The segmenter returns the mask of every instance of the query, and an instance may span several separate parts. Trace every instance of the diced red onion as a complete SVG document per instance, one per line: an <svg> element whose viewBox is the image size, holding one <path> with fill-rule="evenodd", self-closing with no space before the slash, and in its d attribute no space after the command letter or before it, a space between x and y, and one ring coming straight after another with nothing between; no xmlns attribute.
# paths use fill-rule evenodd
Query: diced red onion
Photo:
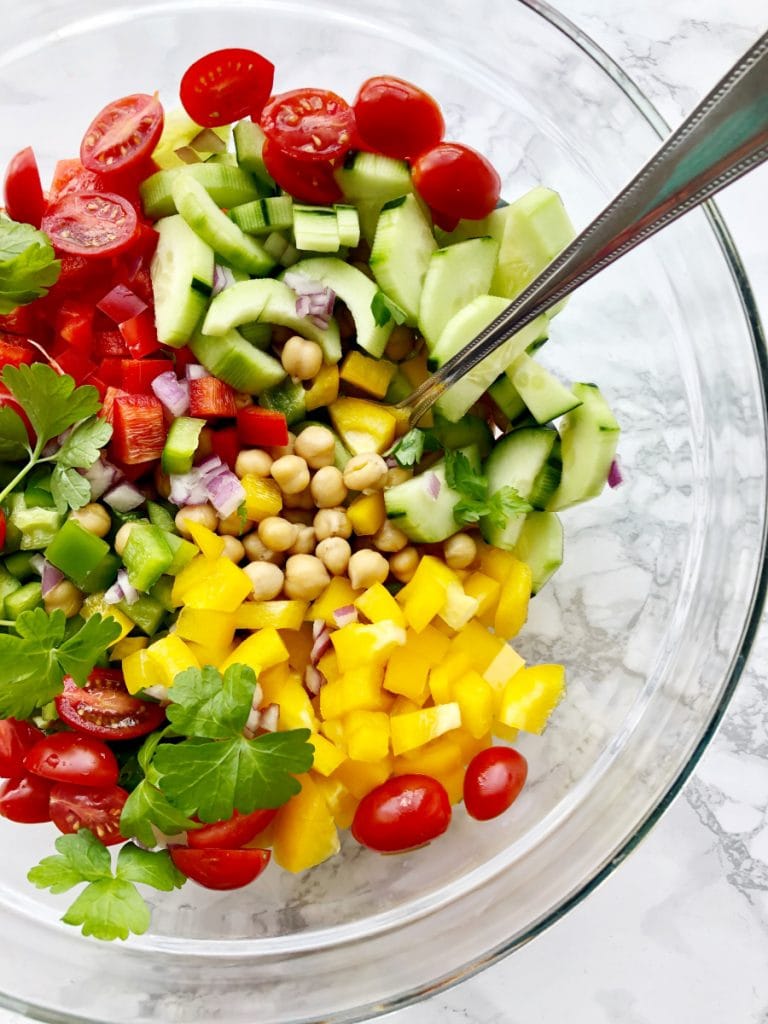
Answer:
<svg viewBox="0 0 768 1024"><path fill-rule="evenodd" d="M117 284L97 303L97 308L115 323L119 325L140 315L149 307L138 295L125 285Z"/></svg>
<svg viewBox="0 0 768 1024"><path fill-rule="evenodd" d="M36 341L30 338L25 338L26 342L37 350L43 357L46 362L60 375L64 375L65 372L58 362L47 352L45 348Z"/></svg>
<svg viewBox="0 0 768 1024"><path fill-rule="evenodd" d="M119 475L118 468L102 458L87 469L82 471L82 474L89 483L91 488L91 499L95 501L103 495L116 481Z"/></svg>
<svg viewBox="0 0 768 1024"><path fill-rule="evenodd" d="M189 147L197 152L206 153L221 153L226 151L226 143L214 132L208 128L204 128L189 142Z"/></svg>
<svg viewBox="0 0 768 1024"><path fill-rule="evenodd" d="M145 495L137 488L133 485L127 482L123 482L114 487L105 494L103 500L107 504L115 511L123 513L131 511L141 506L145 501Z"/></svg>
<svg viewBox="0 0 768 1024"><path fill-rule="evenodd" d="M433 500L437 500L441 490L441 482L438 476L433 472L428 474L427 473L426 484L426 491Z"/></svg>
<svg viewBox="0 0 768 1024"><path fill-rule="evenodd" d="M268 732L274 732L278 730L280 706L276 703L271 703L261 710L260 728Z"/></svg>
<svg viewBox="0 0 768 1024"><path fill-rule="evenodd" d="M189 394L189 385L188 380L178 380L174 371L167 371L159 375L152 380L150 387L154 394L171 415L175 417L183 416L188 412L190 399Z"/></svg>
<svg viewBox="0 0 768 1024"><path fill-rule="evenodd" d="M314 665L308 665L305 670L304 681L307 690L314 696L318 695L322 687L327 681L324 675Z"/></svg>
<svg viewBox="0 0 768 1024"><path fill-rule="evenodd" d="M170 489L169 500L179 507L190 505L197 505L206 503L208 499L208 489L204 475L200 471L198 467L185 474L170 474Z"/></svg>
<svg viewBox="0 0 768 1024"><path fill-rule="evenodd" d="M119 583L115 582L104 594L104 602L108 605L115 605L124 600L125 596Z"/></svg>
<svg viewBox="0 0 768 1024"><path fill-rule="evenodd" d="M211 503L221 518L226 518L234 513L246 501L246 493L238 477L231 470L227 470L207 479L207 488Z"/></svg>
<svg viewBox="0 0 768 1024"><path fill-rule="evenodd" d="M316 665L322 656L328 651L331 646L330 632L326 628L314 641L310 654L310 661L312 665Z"/></svg>
<svg viewBox="0 0 768 1024"><path fill-rule="evenodd" d="M125 600L128 605L132 605L139 600L139 591L131 584L126 570L123 568L118 571L117 582L121 589Z"/></svg>
<svg viewBox="0 0 768 1024"><path fill-rule="evenodd" d="M346 605L333 611L332 615L336 624L340 629L344 626L358 621L358 613L356 608L352 605Z"/></svg>
<svg viewBox="0 0 768 1024"><path fill-rule="evenodd" d="M32 556L29 561L31 566L39 576L42 576L44 567L46 563L46 561L43 555L38 553Z"/></svg>
<svg viewBox="0 0 768 1024"><path fill-rule="evenodd" d="M325 622L321 619L315 619L312 623L312 632L313 640L316 640L323 632L327 630L327 626Z"/></svg>
<svg viewBox="0 0 768 1024"><path fill-rule="evenodd" d="M393 468L397 468L399 465L397 458L393 455L389 455L391 456L386 457L385 461L388 468L392 469Z"/></svg>
<svg viewBox="0 0 768 1024"><path fill-rule="evenodd" d="M623 476L621 472L618 460L614 459L611 464L608 475L607 480L609 487L614 488L620 486L623 482Z"/></svg>
<svg viewBox="0 0 768 1024"><path fill-rule="evenodd" d="M185 371L186 379L189 380L193 380L202 379L211 376L208 370L200 364L188 364Z"/></svg>
<svg viewBox="0 0 768 1024"><path fill-rule="evenodd" d="M212 291L212 295L215 296L235 283L235 279L231 269L217 264L214 267L214 274Z"/></svg>
<svg viewBox="0 0 768 1024"><path fill-rule="evenodd" d="M43 562L41 576L41 586L43 599L60 583L65 579L64 574L57 568L45 560Z"/></svg>
<svg viewBox="0 0 768 1024"><path fill-rule="evenodd" d="M324 291L326 286L321 282L310 278L306 275L299 272L291 271L284 274L283 279L286 284L298 295L312 295Z"/></svg>
<svg viewBox="0 0 768 1024"><path fill-rule="evenodd" d="M296 314L300 317L305 317L309 315L311 311L311 305L309 296L305 295L298 295L296 302Z"/></svg>
<svg viewBox="0 0 768 1024"><path fill-rule="evenodd" d="M319 281L314 280L301 273L295 272L289 272L284 275L284 281L297 294L296 311L298 317L308 317L316 326L325 329L332 314L336 298L335 291Z"/></svg>
<svg viewBox="0 0 768 1024"><path fill-rule="evenodd" d="M331 317L327 317L315 314L310 314L308 318L316 327L325 330L328 326Z"/></svg>
<svg viewBox="0 0 768 1024"><path fill-rule="evenodd" d="M170 696L168 688L162 684L156 684L144 688L143 693L155 700L164 705L170 703Z"/></svg>
<svg viewBox="0 0 768 1024"><path fill-rule="evenodd" d="M193 164L202 162L200 156L189 146L183 146L174 150L175 155L186 164Z"/></svg>

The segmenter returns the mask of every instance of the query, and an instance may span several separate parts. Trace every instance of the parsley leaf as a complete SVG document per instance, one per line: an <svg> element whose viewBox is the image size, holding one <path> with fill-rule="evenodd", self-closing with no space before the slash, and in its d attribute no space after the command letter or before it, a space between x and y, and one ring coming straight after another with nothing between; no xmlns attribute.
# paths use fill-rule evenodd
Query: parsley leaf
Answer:
<svg viewBox="0 0 768 1024"><path fill-rule="evenodd" d="M171 804L157 788L145 779L139 783L129 796L122 810L120 822L121 833L127 838L135 838L145 846L151 847L157 845L157 837L152 827L153 825L163 834L173 836L201 826Z"/></svg>
<svg viewBox="0 0 768 1024"><path fill-rule="evenodd" d="M56 508L60 513L64 513L68 508L79 509L91 501L91 488L89 482L73 468L64 468L57 464L53 471L50 482L51 492Z"/></svg>
<svg viewBox="0 0 768 1024"><path fill-rule="evenodd" d="M487 517L496 528L503 529L509 520L517 516L525 515L533 510L533 506L520 496L519 492L513 486L509 485L502 488L489 499Z"/></svg>
<svg viewBox="0 0 768 1024"><path fill-rule="evenodd" d="M454 507L453 512L455 521L461 525L476 523L482 518L488 518L493 526L502 529L511 518L529 513L533 507L511 486L505 486L489 497L487 478L474 471L465 454L460 451L446 451L445 456L446 481L451 488L459 493L461 497Z"/></svg>
<svg viewBox="0 0 768 1024"><path fill-rule="evenodd" d="M28 224L14 222L5 215L0 215L0 314L4 315L10 313L18 307L46 294L48 288L58 281L61 264L55 257L55 253L47 235Z"/></svg>
<svg viewBox="0 0 768 1024"><path fill-rule="evenodd" d="M2 406L0 410L0 461L16 461L24 458L29 452L29 441L27 431L21 418L10 406Z"/></svg>
<svg viewBox="0 0 768 1024"><path fill-rule="evenodd" d="M174 678L172 701L167 710L168 720L177 732L181 734L212 739L224 739L241 734L251 710L256 683L255 672L249 667L238 663L227 669L223 677L214 666L207 666L202 669L188 669Z"/></svg>
<svg viewBox="0 0 768 1024"><path fill-rule="evenodd" d="M167 892L182 887L186 879L183 873L176 868L166 850L157 852L144 850L131 843L127 843L119 851L116 868L116 877L131 882L148 885L158 890Z"/></svg>
<svg viewBox="0 0 768 1024"><path fill-rule="evenodd" d="M127 881L111 878L92 882L82 892L62 917L64 923L81 927L82 934L106 941L125 940L131 933L141 935L147 931L151 920L149 908L133 884Z"/></svg>
<svg viewBox="0 0 768 1024"><path fill-rule="evenodd" d="M105 421L98 418L90 418L81 423L67 436L56 455L57 467L67 468L89 468L99 459L100 451L109 441L112 435L112 426Z"/></svg>
<svg viewBox="0 0 768 1024"><path fill-rule="evenodd" d="M68 375L59 375L48 365L40 363L16 367L8 365L3 370L2 381L24 409L38 438L38 446L42 446L82 420L95 415L100 407L98 392L93 386L75 387L75 380Z"/></svg>
<svg viewBox="0 0 768 1024"><path fill-rule="evenodd" d="M449 487L459 492L465 501L479 503L486 501L488 489L487 479L481 474L474 470L466 455L461 450L446 450L445 458L446 481Z"/></svg>
<svg viewBox="0 0 768 1024"><path fill-rule="evenodd" d="M47 857L29 871L28 879L39 888L49 888L53 894L59 894L84 881L89 882L111 877L111 860L108 850L86 828L75 833L59 837L55 843L58 854Z"/></svg>
<svg viewBox="0 0 768 1024"><path fill-rule="evenodd" d="M421 459L424 453L440 450L442 446L439 440L433 431L420 428L413 428L404 435L391 451L391 455L395 458L400 466L409 467L417 464Z"/></svg>

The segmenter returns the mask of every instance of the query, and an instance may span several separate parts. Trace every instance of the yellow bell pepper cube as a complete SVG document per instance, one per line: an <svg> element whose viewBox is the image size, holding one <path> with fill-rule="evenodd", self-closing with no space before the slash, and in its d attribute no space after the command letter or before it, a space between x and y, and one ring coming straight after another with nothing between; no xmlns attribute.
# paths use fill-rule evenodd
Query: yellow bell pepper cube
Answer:
<svg viewBox="0 0 768 1024"><path fill-rule="evenodd" d="M458 703L453 702L422 709L416 712L391 717L391 736L393 753L397 756L419 747L440 736L461 726L461 713Z"/></svg>
<svg viewBox="0 0 768 1024"><path fill-rule="evenodd" d="M523 668L507 683L504 689L498 714L499 721L507 726L538 734L544 730L551 713L565 693L565 673L564 666L557 664L542 664Z"/></svg>
<svg viewBox="0 0 768 1024"><path fill-rule="evenodd" d="M262 704L279 703L282 690L288 680L296 678L296 673L292 672L287 662L283 662L261 672L258 680L263 692Z"/></svg>
<svg viewBox="0 0 768 1024"><path fill-rule="evenodd" d="M204 559L208 564L208 573L190 585L182 584L183 594L179 594L182 603L194 608L222 612L234 612L252 591L252 584L246 573L224 557L214 560ZM196 564L195 558L176 580L181 579L190 567ZM177 590L174 584L173 594L176 598Z"/></svg>
<svg viewBox="0 0 768 1024"><path fill-rule="evenodd" d="M429 379L431 373L427 365L427 352L424 350L417 355L401 364L400 369L408 381L414 389Z"/></svg>
<svg viewBox="0 0 768 1024"><path fill-rule="evenodd" d="M319 723L310 699L299 678L295 673L291 673L279 690L279 695L276 699L268 701L279 704L279 730L302 729L307 729L316 734L319 730Z"/></svg>
<svg viewBox="0 0 768 1024"><path fill-rule="evenodd" d="M205 557L211 559L216 559L220 557L224 551L225 545L224 539L203 525L190 519L185 523L192 539Z"/></svg>
<svg viewBox="0 0 768 1024"><path fill-rule="evenodd" d="M441 634L450 640L456 635L457 630L447 624L440 614L432 622L432 627Z"/></svg>
<svg viewBox="0 0 768 1024"><path fill-rule="evenodd" d="M483 678L492 686L496 695L495 701L497 707L506 683L525 665L524 659L509 645L505 644L482 673Z"/></svg>
<svg viewBox="0 0 768 1024"><path fill-rule="evenodd" d="M479 605L477 599L467 596L461 584L457 582L449 584L446 590L446 598L444 606L439 614L439 618L453 630L458 631L464 627L468 621L476 615Z"/></svg>
<svg viewBox="0 0 768 1024"><path fill-rule="evenodd" d="M99 592L88 596L81 607L80 614L85 621L95 614L100 614L104 619L109 617L115 620L120 628L119 636L108 646L113 647L127 636L133 629L135 624L130 618L114 605L106 604L103 593Z"/></svg>
<svg viewBox="0 0 768 1024"><path fill-rule="evenodd" d="M382 665L368 664L359 666L341 675L338 679L323 686L320 692L320 711L323 719L341 718L353 710L388 710L392 700L382 691L382 685L384 670Z"/></svg>
<svg viewBox="0 0 768 1024"><path fill-rule="evenodd" d="M405 617L400 606L382 583L376 583L361 594L355 600L354 605L372 624L385 620L391 620L397 625L405 628L406 624Z"/></svg>
<svg viewBox="0 0 768 1024"><path fill-rule="evenodd" d="M178 674L190 668L199 668L200 664L188 645L179 637L175 634L170 634L165 637L152 643L147 649L146 653L150 656L158 671L158 683L170 688Z"/></svg>
<svg viewBox="0 0 768 1024"><path fill-rule="evenodd" d="M290 630L300 630L304 622L309 603L297 600L274 600L272 601L245 601L234 613L234 620L236 629L245 629L256 630L268 627Z"/></svg>
<svg viewBox="0 0 768 1024"><path fill-rule="evenodd" d="M231 643L224 646L207 643L200 643L190 640L186 640L188 647L201 666L211 665L218 668L228 659L234 649L234 644Z"/></svg>
<svg viewBox="0 0 768 1024"><path fill-rule="evenodd" d="M322 791L307 773L298 777L302 787L301 792L289 800L279 811L274 821L273 842L273 851L276 862L285 869L295 873L308 869L338 853L340 845L336 826Z"/></svg>
<svg viewBox="0 0 768 1024"><path fill-rule="evenodd" d="M344 724L348 755L354 760L366 762L380 762L389 754L390 735L390 718L385 712L375 711L357 710L351 712L345 717Z"/></svg>
<svg viewBox="0 0 768 1024"><path fill-rule="evenodd" d="M421 706L413 701L409 698L399 694L393 701L389 709L390 717L421 711Z"/></svg>
<svg viewBox="0 0 768 1024"><path fill-rule="evenodd" d="M513 572L519 560L509 552L496 548L485 546L479 550L480 571L486 575L496 580L502 586L508 576Z"/></svg>
<svg viewBox="0 0 768 1024"><path fill-rule="evenodd" d="M148 687L158 684L160 680L157 666L145 648L126 656L121 664L126 688L130 694L135 694Z"/></svg>
<svg viewBox="0 0 768 1024"><path fill-rule="evenodd" d="M274 628L268 627L253 634L238 645L221 668L223 672L232 665L240 663L250 666L258 676L263 670L287 661L289 656L288 651L279 634Z"/></svg>
<svg viewBox="0 0 768 1024"><path fill-rule="evenodd" d="M438 664L431 668L428 681L429 689L435 704L449 703L453 698L453 684L472 668L472 662L468 654L464 651L456 651L451 653Z"/></svg>
<svg viewBox="0 0 768 1024"><path fill-rule="evenodd" d="M509 640L518 634L527 619L529 602L531 594L532 582L532 575L530 567L524 562L516 560L515 566L502 585L494 620L494 627L497 634Z"/></svg>
<svg viewBox="0 0 768 1024"><path fill-rule="evenodd" d="M150 640L146 637L136 637L128 636L116 643L112 648L111 659L114 660L122 661L131 655L146 648Z"/></svg>
<svg viewBox="0 0 768 1024"><path fill-rule="evenodd" d="M245 510L247 518L252 521L259 522L268 517L277 515L282 508L282 494L278 485L271 477L260 477L255 475L247 474L241 478L241 484L245 492Z"/></svg>
<svg viewBox="0 0 768 1024"><path fill-rule="evenodd" d="M390 383L396 371L396 365L385 359L376 359L363 355L359 350L352 350L346 356L341 366L340 375L341 380L379 399L384 399Z"/></svg>
<svg viewBox="0 0 768 1024"><path fill-rule="evenodd" d="M429 742L415 750L394 758L393 775L412 774L424 774L436 777L444 775L462 767L465 763L461 746L453 740L453 734L442 736Z"/></svg>
<svg viewBox="0 0 768 1024"><path fill-rule="evenodd" d="M347 577L335 576L327 587L310 606L307 613L307 618L311 620L321 619L331 626L335 626L335 620L333 614L337 609L352 605L362 591L353 589Z"/></svg>
<svg viewBox="0 0 768 1024"><path fill-rule="evenodd" d="M477 616L483 616L495 612L501 588L501 584L492 577L478 571L470 574L463 584L465 593L469 596L475 598L478 602Z"/></svg>
<svg viewBox="0 0 768 1024"><path fill-rule="evenodd" d="M397 420L391 409L370 401L354 398L345 397L336 399L329 407L329 413L334 426L348 450L354 454L370 452L384 453L392 444L395 437Z"/></svg>
<svg viewBox="0 0 768 1024"><path fill-rule="evenodd" d="M335 652L331 649L319 659L317 666L318 669L329 683L338 679L341 675L337 658Z"/></svg>
<svg viewBox="0 0 768 1024"><path fill-rule="evenodd" d="M309 663L311 651L313 646L312 627L310 623L304 622L299 629L278 629L279 634L289 653L288 664L303 677L306 668Z"/></svg>
<svg viewBox="0 0 768 1024"><path fill-rule="evenodd" d="M507 742L512 743L516 741L519 735L519 729L508 726L496 719L494 719L492 726L492 732L494 736Z"/></svg>
<svg viewBox="0 0 768 1024"><path fill-rule="evenodd" d="M172 599L178 607L184 603L188 591L205 579L212 569L213 561L200 554L192 559L174 579L172 590Z"/></svg>
<svg viewBox="0 0 768 1024"><path fill-rule="evenodd" d="M406 640L405 649L413 656L423 658L432 666L440 664L448 655L451 646L449 638L432 625L428 625L418 633L412 629L406 630Z"/></svg>
<svg viewBox="0 0 768 1024"><path fill-rule="evenodd" d="M202 610L186 606L181 611L177 620L175 633L183 639L192 641L216 648L228 648L233 640L236 627L235 614L208 610Z"/></svg>
<svg viewBox="0 0 768 1024"><path fill-rule="evenodd" d="M347 509L347 514L355 534L359 536L371 536L378 532L386 518L386 510L382 491L378 491L368 495L364 494L356 498Z"/></svg>
<svg viewBox="0 0 768 1024"><path fill-rule="evenodd" d="M486 627L476 620L470 620L451 642L451 650L455 652L462 651L468 655L474 668L482 674L505 645L503 640L489 632Z"/></svg>
<svg viewBox="0 0 768 1024"><path fill-rule="evenodd" d="M492 745L492 731L490 730L485 734L478 738L472 736L468 730L463 727L450 733L450 739L461 751L462 763L465 765L469 763L473 757L481 751Z"/></svg>
<svg viewBox="0 0 768 1024"><path fill-rule="evenodd" d="M448 587L452 585L462 587L454 572L438 559L432 556L424 556L420 561L413 578L409 582L398 594L397 599L403 606L406 619L411 627L417 632L421 632L432 619L442 611L446 604Z"/></svg>
<svg viewBox="0 0 768 1024"><path fill-rule="evenodd" d="M423 657L410 653L406 647L394 649L386 665L383 687L391 693L406 696L419 706L423 705L429 694L428 679L431 664Z"/></svg>
<svg viewBox="0 0 768 1024"><path fill-rule="evenodd" d="M333 778L339 781L359 800L363 799L367 794L387 780L391 774L393 762L391 755L377 762L366 762L347 759L335 772Z"/></svg>
<svg viewBox="0 0 768 1024"><path fill-rule="evenodd" d="M313 380L310 388L305 391L304 398L307 411L313 410L331 405L337 399L339 391L339 372L338 365L323 365Z"/></svg>
<svg viewBox="0 0 768 1024"><path fill-rule="evenodd" d="M330 776L341 764L346 758L346 754L325 737L316 733L311 736L309 741L314 749L313 769L326 777Z"/></svg>
<svg viewBox="0 0 768 1024"><path fill-rule="evenodd" d="M327 739L337 748L346 755L347 751L346 744L346 736L344 728L344 723L342 719L331 718L323 720L320 725L320 733Z"/></svg>
<svg viewBox="0 0 768 1024"><path fill-rule="evenodd" d="M406 640L406 630L389 620L384 620L373 624L352 623L331 633L331 640L337 657L340 670L345 673L359 666L372 663L383 664L396 647L404 645Z"/></svg>
<svg viewBox="0 0 768 1024"><path fill-rule="evenodd" d="M458 679L453 685L454 699L458 704L461 712L462 726L476 739L482 738L489 732L493 719L495 696L492 686L476 671L470 671Z"/></svg>
<svg viewBox="0 0 768 1024"><path fill-rule="evenodd" d="M359 801L343 784L338 778L326 778L313 771L310 774L318 789L322 792L329 810L338 828L346 829L351 826Z"/></svg>

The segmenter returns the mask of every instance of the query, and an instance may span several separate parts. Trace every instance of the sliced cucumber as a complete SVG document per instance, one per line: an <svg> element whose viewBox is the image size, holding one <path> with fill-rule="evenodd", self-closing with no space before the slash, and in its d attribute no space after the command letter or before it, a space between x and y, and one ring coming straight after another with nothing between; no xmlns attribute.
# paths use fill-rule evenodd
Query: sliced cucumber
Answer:
<svg viewBox="0 0 768 1024"><path fill-rule="evenodd" d="M603 490L616 451L621 428L597 385L586 383L573 384L573 392L584 404L566 414L560 424L562 468L560 485L548 504L549 511L558 511L598 496Z"/></svg>
<svg viewBox="0 0 768 1024"><path fill-rule="evenodd" d="M581 405L582 400L527 354L523 352L506 371L507 376L536 421L541 424L549 422Z"/></svg>
<svg viewBox="0 0 768 1024"><path fill-rule="evenodd" d="M238 391L256 395L279 383L286 375L281 363L270 355L251 345L235 330L231 330L216 338L199 332L190 342L189 346L195 357L208 371Z"/></svg>
<svg viewBox="0 0 768 1024"><path fill-rule="evenodd" d="M244 232L257 235L268 235L272 232L291 228L293 224L293 202L290 196L271 196L235 207L229 211L229 216L238 226Z"/></svg>
<svg viewBox="0 0 768 1024"><path fill-rule="evenodd" d="M155 320L159 342L174 347L181 347L189 340L206 309L213 284L214 270L214 252L187 224L179 214L161 219L156 225L159 239L150 267L155 306Z"/></svg>
<svg viewBox="0 0 768 1024"><path fill-rule="evenodd" d="M311 206L294 204L293 219L294 238L296 246L299 250L322 252L339 252L340 242L337 215L332 207Z"/></svg>
<svg viewBox="0 0 768 1024"><path fill-rule="evenodd" d="M490 428L485 420L478 416L466 415L457 423L453 423L443 418L439 413L435 413L433 430L443 447L449 449L463 448L471 445L475 446L481 458L486 458L491 450L493 442L493 436Z"/></svg>
<svg viewBox="0 0 768 1024"><path fill-rule="evenodd" d="M404 161L381 155L363 151L352 151L345 159L343 165L334 172L335 179L347 199L368 201L380 200L382 204L412 191L412 181L408 164Z"/></svg>
<svg viewBox="0 0 768 1024"><path fill-rule="evenodd" d="M236 124L233 132L237 162L242 169L251 174L256 178L260 188L268 195L278 191L275 183L269 174L264 163L262 153L265 140L264 134L260 126L251 120L247 119Z"/></svg>
<svg viewBox="0 0 768 1024"><path fill-rule="evenodd" d="M489 237L468 240L432 253L424 281L419 312L419 326L430 350L436 345L444 328L451 318L475 298L489 293L498 252L498 243Z"/></svg>
<svg viewBox="0 0 768 1024"><path fill-rule="evenodd" d="M564 538L562 525L558 517L553 512L535 511L528 514L522 527L514 553L519 559L529 565L532 573L532 594L538 593L562 564L564 549Z"/></svg>
<svg viewBox="0 0 768 1024"><path fill-rule="evenodd" d="M484 466L484 471L488 481L489 498L507 486L513 487L522 499L528 500L538 477L548 460L558 436L555 430L543 427L517 429L498 440ZM496 547L511 551L517 543L525 518L525 513L520 513L509 518L502 528L485 517L480 520L481 531L487 542Z"/></svg>
<svg viewBox="0 0 768 1024"><path fill-rule="evenodd" d="M512 422L526 410L526 405L508 376L504 373L498 377L488 389L490 395L503 414Z"/></svg>
<svg viewBox="0 0 768 1024"><path fill-rule="evenodd" d="M237 329L240 334L250 343L263 351L269 349L272 339L272 327L268 324L256 322L253 322L240 325Z"/></svg>
<svg viewBox="0 0 768 1024"><path fill-rule="evenodd" d="M204 129L190 118L184 109L180 107L165 111L163 129L160 139L152 154L152 159L155 164L162 169L180 168L185 165L175 151L189 145L195 138ZM225 144L228 140L231 128L227 125L211 129Z"/></svg>
<svg viewBox="0 0 768 1024"><path fill-rule="evenodd" d="M155 219L178 212L172 192L174 183L179 177L190 178L201 185L218 207L231 208L260 198L265 194L252 177L240 168L206 162L163 170L152 175L141 184L139 189L145 213L148 217Z"/></svg>
<svg viewBox="0 0 768 1024"><path fill-rule="evenodd" d="M357 209L353 205L337 204L333 207L336 213L340 244L343 246L355 247L359 244L361 231L360 226L360 221Z"/></svg>
<svg viewBox="0 0 768 1024"><path fill-rule="evenodd" d="M380 357L383 353L394 325L393 320L382 326L377 325L370 307L377 293L377 287L364 273L352 265L333 257L314 257L299 261L290 268L291 273L300 273L331 288L347 307L355 322L357 344L373 356Z"/></svg>
<svg viewBox="0 0 768 1024"><path fill-rule="evenodd" d="M440 460L427 470L417 476L385 491L384 500L388 518L414 542L435 543L445 540L461 529L452 512L462 497L458 492L449 487L446 481L444 460ZM476 447L462 449L476 472L480 473L480 460Z"/></svg>
<svg viewBox="0 0 768 1024"><path fill-rule="evenodd" d="M424 281L431 257L437 247L430 224L415 197L411 194L385 204L379 217L370 258L370 266L381 289L401 307L407 315L406 323L411 326L417 326Z"/></svg>
<svg viewBox="0 0 768 1024"><path fill-rule="evenodd" d="M326 329L318 327L305 317L299 317L296 313L296 295L283 281L265 279L238 283L223 291L213 299L203 325L204 333L211 336L222 336L241 325L256 322L285 326L307 338L317 342L322 348L327 362L338 362L342 353L337 322L331 318Z"/></svg>

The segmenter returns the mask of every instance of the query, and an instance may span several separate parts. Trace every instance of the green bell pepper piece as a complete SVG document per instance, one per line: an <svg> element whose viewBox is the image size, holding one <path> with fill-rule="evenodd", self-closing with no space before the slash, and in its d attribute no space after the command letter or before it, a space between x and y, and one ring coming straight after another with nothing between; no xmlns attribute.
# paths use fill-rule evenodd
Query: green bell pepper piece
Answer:
<svg viewBox="0 0 768 1024"><path fill-rule="evenodd" d="M105 541L84 529L76 520L71 519L66 521L48 546L45 553L45 558L81 588L90 575L103 561L109 552L109 546Z"/></svg>
<svg viewBox="0 0 768 1024"><path fill-rule="evenodd" d="M174 559L172 548L168 542L169 535L154 525L139 525L133 526L123 553L123 562L128 574L128 579L132 586L141 591L146 592L155 584L162 574L167 572Z"/></svg>
<svg viewBox="0 0 768 1024"><path fill-rule="evenodd" d="M23 613L42 605L42 586L40 582L31 582L24 585L14 592L5 597L5 614L7 618L15 620Z"/></svg>

